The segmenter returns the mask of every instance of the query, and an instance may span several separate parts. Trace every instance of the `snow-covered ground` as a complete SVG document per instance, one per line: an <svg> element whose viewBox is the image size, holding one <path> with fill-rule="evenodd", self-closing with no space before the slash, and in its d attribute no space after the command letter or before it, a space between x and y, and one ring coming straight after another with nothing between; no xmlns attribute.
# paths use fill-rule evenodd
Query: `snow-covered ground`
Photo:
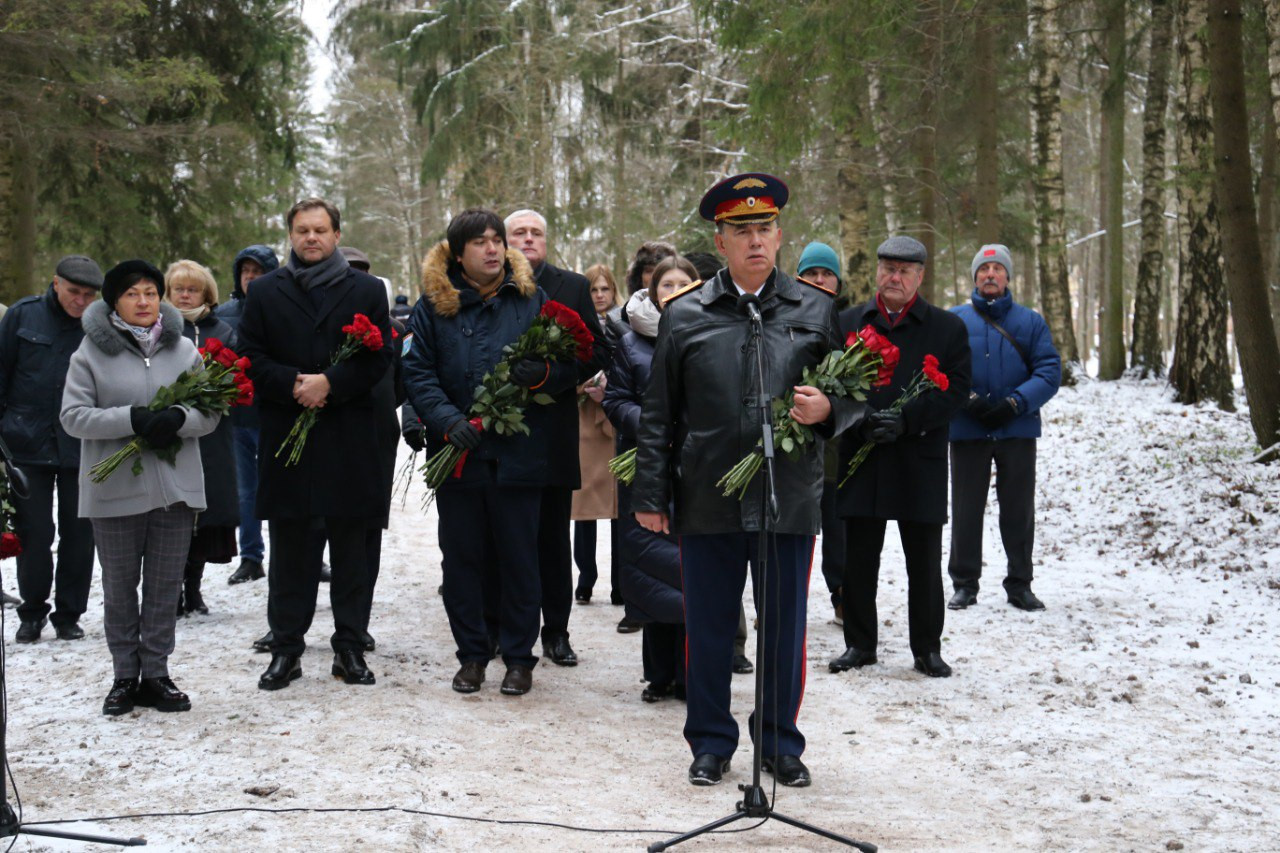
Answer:
<svg viewBox="0 0 1280 853"><path fill-rule="evenodd" d="M1280 702L1280 468L1245 463L1252 438L1244 415L1176 406L1161 385L1125 382L1066 389L1047 407L1040 459L1037 589L1049 610L1029 615L1006 605L999 586L1003 561L992 506L987 527L987 577L977 607L947 616L943 655L956 669L951 680L926 679L910 669L901 552L891 532L881 578L881 664L834 676L825 662L844 648L817 571L811 589L807 694L801 717L814 786L778 791L777 810L894 851L989 850L1280 850ZM322 602L300 680L277 694L255 688L267 658L249 645L264 629L266 583L226 586L227 567L211 567L206 583L211 615L180 621L172 674L195 702L185 715L141 710L114 720L99 713L111 677L96 589L81 642L14 645L14 612L7 613L9 755L27 821L114 815L225 810L201 816L153 817L75 825L81 831L146 838L153 849L376 850L459 849L577 850L634 849L733 811L737 784L749 779L750 752L745 738L724 786L688 786L681 703L642 704L639 635L617 635L605 574L592 605L576 607L571 627L581 666L539 665L532 693L518 699L498 694L499 664L480 693L463 697L449 690L456 663L438 588L440 575L435 516L420 513L417 486L388 533L374 622L376 687L349 687L328 677L329 610ZM752 831L703 838L684 846L705 850L834 848L830 843L775 822ZM17 850L106 849L25 836ZM744 727L753 681L739 675L733 697ZM615 832L604 834L498 821L544 821Z"/></svg>

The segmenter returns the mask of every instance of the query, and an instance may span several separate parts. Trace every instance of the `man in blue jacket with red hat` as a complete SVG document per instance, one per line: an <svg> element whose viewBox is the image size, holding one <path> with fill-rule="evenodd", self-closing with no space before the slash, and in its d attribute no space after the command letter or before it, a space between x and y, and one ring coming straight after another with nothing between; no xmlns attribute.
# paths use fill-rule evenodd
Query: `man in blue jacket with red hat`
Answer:
<svg viewBox="0 0 1280 853"><path fill-rule="evenodd" d="M995 465L1000 531L1009 567L1004 586L1009 604L1026 611L1044 610L1044 604L1032 593L1036 440L1041 434L1040 408L1059 390L1062 365L1046 323L1039 313L1015 302L1008 288L1014 267L1009 250L1001 244L981 246L970 266L975 285L970 304L952 309L966 324L972 356L972 383L969 401L950 423L950 448L952 475L952 525L949 570L956 591L947 606L956 611L975 604L981 575L983 521L993 461Z"/></svg>

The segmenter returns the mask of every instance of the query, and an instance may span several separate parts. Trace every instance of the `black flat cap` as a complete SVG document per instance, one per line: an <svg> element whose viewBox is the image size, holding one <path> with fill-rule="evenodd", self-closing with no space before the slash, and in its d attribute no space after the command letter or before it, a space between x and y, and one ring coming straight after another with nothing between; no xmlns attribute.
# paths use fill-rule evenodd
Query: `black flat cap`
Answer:
<svg viewBox="0 0 1280 853"><path fill-rule="evenodd" d="M69 255L62 258L58 263L55 269L55 275L71 283L96 289L101 289L104 282L104 276L98 264L89 257L82 255Z"/></svg>
<svg viewBox="0 0 1280 853"><path fill-rule="evenodd" d="M927 262L927 250L921 242L911 237L903 235L895 235L882 242L877 250L877 257L883 259L914 262L923 264Z"/></svg>

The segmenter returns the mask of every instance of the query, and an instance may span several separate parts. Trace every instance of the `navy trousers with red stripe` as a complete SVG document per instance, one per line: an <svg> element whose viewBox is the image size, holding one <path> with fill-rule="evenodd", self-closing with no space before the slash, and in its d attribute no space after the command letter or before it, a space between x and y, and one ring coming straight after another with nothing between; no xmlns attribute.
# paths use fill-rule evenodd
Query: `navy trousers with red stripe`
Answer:
<svg viewBox="0 0 1280 853"><path fill-rule="evenodd" d="M764 634L764 656L756 664L764 669L763 755L802 755L806 743L796 724L803 693L805 670L806 606L815 537L777 533L770 536L766 606L761 608L761 587L757 561L758 533L682 535L681 555L687 641L687 717L684 733L694 755L712 754L729 759L737 749L739 730L730 708L732 665L735 637L748 564L752 574L754 598ZM749 720L749 732L754 732L754 719Z"/></svg>

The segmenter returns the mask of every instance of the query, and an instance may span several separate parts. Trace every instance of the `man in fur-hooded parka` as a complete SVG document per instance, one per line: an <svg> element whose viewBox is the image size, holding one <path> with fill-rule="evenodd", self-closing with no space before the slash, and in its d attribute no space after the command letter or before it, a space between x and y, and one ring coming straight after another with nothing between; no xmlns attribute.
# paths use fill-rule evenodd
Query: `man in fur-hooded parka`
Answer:
<svg viewBox="0 0 1280 853"><path fill-rule="evenodd" d="M540 587L536 549L541 491L554 477L550 452L551 413L548 408L532 402L524 412L530 434L503 436L467 424L475 388L503 358L503 348L521 336L538 315L548 296L535 284L530 266L521 253L507 247L503 222L490 211L474 209L459 214L449 226L449 239L430 249L423 266L423 291L410 320L411 345L403 360L404 383L409 400L425 428L426 450L430 456L450 443L469 451L460 475L447 480L437 492L446 605L462 665L453 687L461 693L479 689L484 666L494 654L483 616L483 579L494 570L500 574L502 588L499 644L511 684L504 682L504 693L528 690L528 673L537 661L531 649L538 634ZM513 381L552 395L576 385L578 368L573 364L519 362L511 368ZM486 544L490 537L494 544L492 557Z"/></svg>

